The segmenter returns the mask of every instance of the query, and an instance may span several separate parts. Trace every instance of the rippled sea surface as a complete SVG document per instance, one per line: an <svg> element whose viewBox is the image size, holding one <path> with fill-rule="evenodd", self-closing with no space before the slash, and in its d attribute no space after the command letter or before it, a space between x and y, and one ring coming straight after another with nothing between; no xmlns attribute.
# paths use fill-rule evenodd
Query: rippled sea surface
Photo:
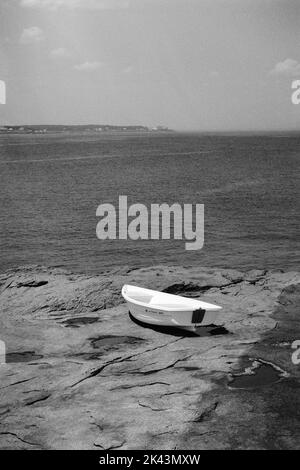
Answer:
<svg viewBox="0 0 300 470"><path fill-rule="evenodd" d="M209 135L176 133L122 134L63 133L43 135L0 135L0 258L0 270L26 264L41 264L49 266L61 266L74 271L97 273L115 266L149 266L157 264L174 264L237 268L270 268L299 269L299 178L300 134L246 135ZM143 203L150 209L150 203L205 203L205 241L203 249L198 251L185 251L184 240L128 241L121 240L101 241L96 238L96 210L99 204L108 202L118 206L118 195L128 195L128 204Z"/></svg>

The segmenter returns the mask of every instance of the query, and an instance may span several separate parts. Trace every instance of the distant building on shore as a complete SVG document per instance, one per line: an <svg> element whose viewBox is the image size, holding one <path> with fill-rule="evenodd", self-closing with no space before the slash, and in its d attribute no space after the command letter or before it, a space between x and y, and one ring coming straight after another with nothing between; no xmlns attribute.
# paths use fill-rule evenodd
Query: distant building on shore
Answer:
<svg viewBox="0 0 300 470"><path fill-rule="evenodd" d="M157 126L152 128L153 131L170 131L170 129L168 127L160 125Z"/></svg>

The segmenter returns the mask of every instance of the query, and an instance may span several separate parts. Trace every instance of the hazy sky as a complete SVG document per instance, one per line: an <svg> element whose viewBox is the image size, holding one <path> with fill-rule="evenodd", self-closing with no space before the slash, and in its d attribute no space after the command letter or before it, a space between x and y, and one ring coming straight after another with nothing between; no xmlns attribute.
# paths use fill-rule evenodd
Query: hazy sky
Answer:
<svg viewBox="0 0 300 470"><path fill-rule="evenodd" d="M7 105L0 105L0 124L32 124L48 123L85 124L90 123L164 125L177 129L210 130L300 129L300 107L291 103L291 84L293 79L300 78L300 0L0 0L0 79L5 80L7 89Z"/></svg>

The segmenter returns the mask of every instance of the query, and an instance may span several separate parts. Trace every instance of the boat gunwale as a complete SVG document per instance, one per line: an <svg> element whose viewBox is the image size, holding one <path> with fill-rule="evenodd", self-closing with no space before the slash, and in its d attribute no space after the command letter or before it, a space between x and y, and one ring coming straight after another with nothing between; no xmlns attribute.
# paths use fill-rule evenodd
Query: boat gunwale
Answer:
<svg viewBox="0 0 300 470"><path fill-rule="evenodd" d="M176 295L163 292L140 287L127 284L124 284L121 292L124 299L128 302L147 308L155 310L164 310L170 312L174 311L179 312L189 312L194 310L198 308L202 308L209 312L220 311L222 307L195 299L191 299L187 297L180 296L176 296ZM183 307L185 306L177 307L169 307L166 305L151 305L141 301L135 299L130 297L125 291L126 287L131 287L145 291L149 293L158 294L163 294L167 296L174 297L179 297L197 303L198 305ZM212 308L208 307L204 307L204 305L212 305Z"/></svg>

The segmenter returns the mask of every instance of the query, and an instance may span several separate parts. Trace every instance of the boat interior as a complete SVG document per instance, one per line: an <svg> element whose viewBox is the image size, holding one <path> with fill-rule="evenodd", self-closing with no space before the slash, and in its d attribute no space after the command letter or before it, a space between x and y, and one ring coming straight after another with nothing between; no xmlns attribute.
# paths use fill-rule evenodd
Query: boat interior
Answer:
<svg viewBox="0 0 300 470"><path fill-rule="evenodd" d="M136 291L133 290L126 293L131 299L144 304L148 304L149 306L158 307L164 307L178 309L181 305L183 309L186 305L186 302L180 302L180 297L178 297L174 303L172 297L174 296L169 296L164 293L161 294L157 293L154 294ZM186 299L189 300L191 299Z"/></svg>

